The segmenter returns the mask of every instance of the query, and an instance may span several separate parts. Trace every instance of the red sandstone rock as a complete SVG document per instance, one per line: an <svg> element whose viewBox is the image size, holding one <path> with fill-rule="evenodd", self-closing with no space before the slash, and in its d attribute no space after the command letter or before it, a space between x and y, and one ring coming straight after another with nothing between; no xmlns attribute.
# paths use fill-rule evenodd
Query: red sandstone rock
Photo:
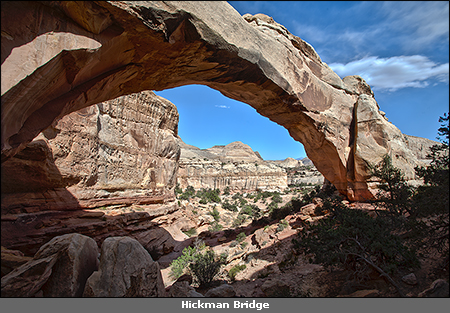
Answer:
<svg viewBox="0 0 450 313"><path fill-rule="evenodd" d="M386 152L393 156L393 164L401 168L408 178L414 178L414 166L419 162L406 143L404 135L380 112L371 90L361 77L351 77L341 80L320 58L310 45L292 34L284 27L263 14L242 17L226 2L63 2L53 1L22 4L10 2L2 6L2 32L6 38L2 43L2 73L17 73L17 77L8 76L10 81L16 83L2 88L2 160L13 156L42 131L70 112L120 96L146 90L160 90L188 84L204 84L218 90L228 97L248 103L260 113L286 128L294 139L303 143L308 156L326 179L351 200L366 200L373 197L366 183L369 176L366 164L377 162ZM85 37L76 44L63 42L68 37L54 36L59 44L48 46L48 55L53 57L46 63L48 56L32 63L36 70L16 70L17 66L28 54L24 53L16 55L11 52L13 48L21 46L32 52L40 42L47 42L46 33L53 32L68 32L70 38Z"/></svg>

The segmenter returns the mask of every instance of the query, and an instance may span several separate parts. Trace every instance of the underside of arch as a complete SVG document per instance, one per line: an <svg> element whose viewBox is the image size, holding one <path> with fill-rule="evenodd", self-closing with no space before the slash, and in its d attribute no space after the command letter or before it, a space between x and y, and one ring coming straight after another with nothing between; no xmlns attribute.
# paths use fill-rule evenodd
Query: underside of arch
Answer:
<svg viewBox="0 0 450 313"><path fill-rule="evenodd" d="M367 165L380 159L383 154L400 151L405 160L414 158L402 144L403 134L381 114L369 86L360 77L350 77L342 80L322 61L311 46L265 15L241 16L227 2L176 2L54 1L49 2L2 2L2 72L17 71L16 83L2 86L2 128L1 141L2 161L14 155L42 131L62 117L72 112L100 102L145 90L161 90L189 84L204 84L219 91L226 96L251 105L260 114L285 127L293 138L303 144L306 152L317 168L340 192L351 200L366 200L373 197L367 185ZM36 64L36 69L30 74L24 74L18 66L24 56L16 52L20 48L37 49L40 36L51 33L67 33L87 38L99 44L94 46L67 49L62 43L45 47L54 52L54 57L42 64ZM403 162L402 166L406 175L413 175L413 163Z"/></svg>

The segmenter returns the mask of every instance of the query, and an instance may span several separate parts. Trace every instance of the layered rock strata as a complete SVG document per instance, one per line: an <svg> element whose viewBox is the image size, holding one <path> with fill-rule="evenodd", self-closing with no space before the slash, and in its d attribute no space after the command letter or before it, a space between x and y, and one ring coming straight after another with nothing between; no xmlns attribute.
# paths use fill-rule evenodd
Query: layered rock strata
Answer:
<svg viewBox="0 0 450 313"><path fill-rule="evenodd" d="M59 210L91 208L112 205L148 204L161 203L174 200L173 189L176 183L176 176L180 151L176 141L178 122L178 112L173 104L149 91L128 95L83 109L66 116L45 130L22 151L2 164L2 212L28 212L48 210Z"/></svg>
<svg viewBox="0 0 450 313"><path fill-rule="evenodd" d="M139 239L142 245L147 249L161 255L174 243L169 233L151 220L156 217L175 211L177 207L174 194L180 149L176 140L178 123L178 112L173 104L149 91L121 97L86 108L68 115L51 125L15 156L2 163L2 226L1 230L2 244L7 248L20 250L32 256L40 246L56 236L76 232L92 237L99 245L109 236L132 236Z"/></svg>
<svg viewBox="0 0 450 313"><path fill-rule="evenodd" d="M240 142L234 142L224 146L215 146L211 148L202 150L198 148L184 143L179 139L181 150L181 155L178 174L178 182L181 188L185 188L190 185L196 189L206 188L218 189L222 190L229 186L232 190L282 189L287 188L287 175L284 169L264 161L258 153L253 151L249 146Z"/></svg>
<svg viewBox="0 0 450 313"><path fill-rule="evenodd" d="M167 1L162 2L52 1L2 4L2 74L17 72L8 76L11 83L2 87L2 133L1 142L2 160L12 157L41 132L63 116L85 107L124 95L146 90L159 90L190 84L203 84L218 90L228 97L247 103L264 116L285 127L294 139L303 143L307 154L317 168L340 192L351 200L365 200L373 197L367 185L369 163L377 163L385 153L392 155L394 165L401 168L408 177L412 179L414 166L419 162L407 146L404 135L380 112L370 87L359 77L348 77L341 80L320 58L311 46L266 15L261 14L240 16L227 2ZM77 45L64 43L66 36L51 37L59 43L48 46L48 56L32 64L36 69L17 70L17 64L33 53L51 32L86 38ZM13 53L19 48L29 49L29 53Z"/></svg>

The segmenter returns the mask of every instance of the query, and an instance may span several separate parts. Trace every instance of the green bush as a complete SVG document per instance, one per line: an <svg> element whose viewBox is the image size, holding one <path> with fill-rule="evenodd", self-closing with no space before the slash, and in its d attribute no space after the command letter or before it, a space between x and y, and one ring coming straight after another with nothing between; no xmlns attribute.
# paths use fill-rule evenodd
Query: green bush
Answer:
<svg viewBox="0 0 450 313"><path fill-rule="evenodd" d="M275 203L280 203L282 202L282 198L280 194L277 191L272 197L272 201Z"/></svg>
<svg viewBox="0 0 450 313"><path fill-rule="evenodd" d="M239 215L233 220L232 227L237 227L241 225L245 222L246 218L244 215Z"/></svg>
<svg viewBox="0 0 450 313"><path fill-rule="evenodd" d="M213 210L208 212L208 214L209 214L213 217L216 222L218 222L220 219L220 215L217 209L217 208L214 207Z"/></svg>
<svg viewBox="0 0 450 313"><path fill-rule="evenodd" d="M243 232L239 233L236 237L236 239L239 243L243 241L246 237L245 233Z"/></svg>
<svg viewBox="0 0 450 313"><path fill-rule="evenodd" d="M225 209L229 211L236 212L238 211L237 206L235 204L231 204L228 200L226 200L222 203L222 207Z"/></svg>
<svg viewBox="0 0 450 313"><path fill-rule="evenodd" d="M175 279L179 278L180 276L184 274L187 269L188 269L190 264L196 260L200 252L206 247L204 243L201 243L193 247L190 246L183 249L181 256L171 262L170 267L171 267L170 276Z"/></svg>
<svg viewBox="0 0 450 313"><path fill-rule="evenodd" d="M279 232L285 229L289 226L289 224L286 220L282 219L279 223L277 227L276 232Z"/></svg>
<svg viewBox="0 0 450 313"><path fill-rule="evenodd" d="M183 193L182 189L178 183L177 183L176 187L174 189L175 194L178 195Z"/></svg>
<svg viewBox="0 0 450 313"><path fill-rule="evenodd" d="M195 227L190 229L187 231L182 232L187 235L189 237L191 237L197 234L196 228Z"/></svg>
<svg viewBox="0 0 450 313"><path fill-rule="evenodd" d="M219 272L222 265L225 264L226 258L222 256L217 257L213 250L206 250L205 253L200 253L196 255L194 262L190 263L189 267L193 274L196 281L198 282L199 286L207 286L212 282L214 278Z"/></svg>
<svg viewBox="0 0 450 313"><path fill-rule="evenodd" d="M349 270L355 280L362 280L371 268L378 270L383 275L391 274L399 268L411 268L420 267L414 250L406 246L399 236L392 234L390 226L383 217L373 218L363 211L348 208L338 201L325 201L324 205L329 209L330 215L318 221L318 224L311 226L299 234L299 240L293 239L295 249L304 248L306 253L313 253L315 262L330 266L336 265Z"/></svg>
<svg viewBox="0 0 450 313"><path fill-rule="evenodd" d="M237 273L245 269L246 267L246 265L244 264L242 265L236 265L229 270L228 275L233 282Z"/></svg>
<svg viewBox="0 0 450 313"><path fill-rule="evenodd" d="M197 191L196 196L196 197L201 198L200 203L205 204L211 202L220 203L221 201L220 196L219 198L220 191L219 189L215 189L215 190L209 188L207 189L202 189Z"/></svg>
<svg viewBox="0 0 450 313"><path fill-rule="evenodd" d="M247 204L245 205L244 205L239 213L239 215L243 215L243 214L247 215L251 218L253 219L257 219L261 217L262 215L260 210L258 206L251 204Z"/></svg>
<svg viewBox="0 0 450 313"><path fill-rule="evenodd" d="M211 232L217 232L222 230L223 228L222 224L221 226L217 221L214 221L208 229Z"/></svg>
<svg viewBox="0 0 450 313"><path fill-rule="evenodd" d="M178 199L183 200L189 200L189 199L194 197L195 193L195 189L191 186L188 186L182 194L178 196Z"/></svg>

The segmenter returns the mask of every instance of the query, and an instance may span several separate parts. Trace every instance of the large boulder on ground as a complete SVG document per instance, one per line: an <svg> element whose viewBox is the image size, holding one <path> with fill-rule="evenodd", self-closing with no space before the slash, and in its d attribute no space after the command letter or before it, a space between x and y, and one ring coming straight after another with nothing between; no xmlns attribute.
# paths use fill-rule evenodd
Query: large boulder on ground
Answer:
<svg viewBox="0 0 450 313"><path fill-rule="evenodd" d="M430 287L419 294L418 297L429 297L433 298L440 297L447 297L447 299L450 295L449 290L449 282L443 279L436 279L430 286Z"/></svg>
<svg viewBox="0 0 450 313"><path fill-rule="evenodd" d="M99 270L93 273L87 281L83 296L90 297L165 297L165 290L160 270L158 263L153 260L150 255L137 240L127 237L109 237L102 243Z"/></svg>
<svg viewBox="0 0 450 313"><path fill-rule="evenodd" d="M217 287L209 290L208 291L205 295L205 297L223 298L226 297L233 297L237 294L236 293L234 289L231 285L225 284L223 284Z"/></svg>
<svg viewBox="0 0 450 313"><path fill-rule="evenodd" d="M1 290L2 296L11 297L31 297L35 296L54 297L80 297L83 293L84 288L87 278L97 269L98 263L98 250L96 242L92 239L86 236L74 233L56 237L51 240L40 248L32 260L22 265L3 277L1 281Z"/></svg>

